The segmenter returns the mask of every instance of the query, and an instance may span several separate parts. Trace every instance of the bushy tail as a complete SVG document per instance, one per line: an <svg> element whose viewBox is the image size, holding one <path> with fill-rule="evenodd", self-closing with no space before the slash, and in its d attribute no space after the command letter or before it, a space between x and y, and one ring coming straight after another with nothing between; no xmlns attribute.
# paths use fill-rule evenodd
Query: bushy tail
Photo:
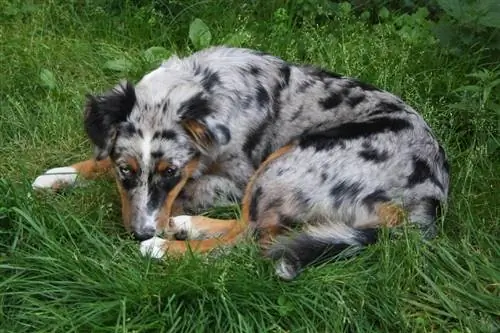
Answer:
<svg viewBox="0 0 500 333"><path fill-rule="evenodd" d="M268 249L267 254L270 258L276 260L276 274L281 278L285 280L292 280L300 273L302 269L309 265L320 263L336 257L340 254L345 255L351 254L356 250L367 245L377 242L379 228L369 228L357 229L340 223L317 226L312 226L293 236L281 237Z"/></svg>

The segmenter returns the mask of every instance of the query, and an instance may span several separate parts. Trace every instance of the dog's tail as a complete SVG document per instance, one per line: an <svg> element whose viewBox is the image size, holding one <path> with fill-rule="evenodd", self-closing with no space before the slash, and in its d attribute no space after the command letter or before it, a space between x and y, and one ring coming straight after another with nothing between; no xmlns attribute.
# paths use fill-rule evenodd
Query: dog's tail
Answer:
<svg viewBox="0 0 500 333"><path fill-rule="evenodd" d="M267 255L272 259L276 260L276 274L281 278L285 280L292 280L299 274L302 269L309 265L320 263L338 257L339 255L346 256L352 255L360 249L377 241L380 229L376 228L366 228L360 229L354 228L342 223L309 226L301 232L291 236L280 237L271 246L267 251Z"/></svg>

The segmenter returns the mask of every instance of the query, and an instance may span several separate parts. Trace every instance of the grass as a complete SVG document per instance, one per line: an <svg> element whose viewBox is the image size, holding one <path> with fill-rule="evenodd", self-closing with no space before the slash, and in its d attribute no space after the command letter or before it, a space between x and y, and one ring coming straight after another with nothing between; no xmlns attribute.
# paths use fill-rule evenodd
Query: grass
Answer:
<svg viewBox="0 0 500 333"><path fill-rule="evenodd" d="M458 59L436 45L431 33L423 28L410 39L400 34L390 19L373 26L343 10L328 21L294 20L293 7L279 7L279 2L212 1L194 2L172 1L169 6L138 1L38 2L0 0L0 153L0 332L498 332L500 313L500 190L500 158L489 148L495 139L498 117L482 102L481 85L467 74L477 71L484 61L479 54L466 54ZM211 30L211 44L229 43L233 45L259 48L295 62L308 62L363 79L399 95L422 112L446 148L452 163L452 195L437 239L424 244L411 231L395 241L382 240L357 257L308 270L295 281L287 284L274 278L272 264L262 259L252 245L241 245L223 257L194 256L160 263L139 257L137 244L121 229L118 197L113 183L104 179L59 195L35 195L30 188L31 181L44 170L88 158L92 150L82 130L82 105L85 93L103 91L124 77L136 80L156 63L143 55L152 46L162 46L167 52L190 53L195 49L188 36L189 24L198 16ZM458 92L457 88L473 85L480 88Z"/></svg>

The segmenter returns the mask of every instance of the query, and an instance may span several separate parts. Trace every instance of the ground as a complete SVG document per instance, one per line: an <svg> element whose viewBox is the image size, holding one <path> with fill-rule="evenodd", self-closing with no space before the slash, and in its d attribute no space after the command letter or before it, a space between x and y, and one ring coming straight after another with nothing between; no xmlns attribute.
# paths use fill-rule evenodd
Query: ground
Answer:
<svg viewBox="0 0 500 333"><path fill-rule="evenodd" d="M21 1L0 1L0 194L0 332L350 332L497 332L500 315L500 208L500 173L498 149L494 150L497 117L486 107L484 89L493 72L483 71L479 54L454 55L441 48L423 22L409 23L411 34L403 31L389 18L377 25L354 16L345 5L329 19L311 20L307 13L293 13L273 2L235 1L191 2L171 1L169 6L149 4L145 1L50 1L36 5ZM424 244L412 230L404 230L396 240L386 238L354 258L309 269L296 280L288 283L277 280L272 264L262 259L253 245L240 245L233 251L213 257L195 256L161 262L140 257L138 244L121 228L118 194L112 181L103 179L56 195L33 194L30 184L42 171L88 158L93 151L83 132L82 109L85 93L104 91L122 78L136 80L170 53L188 54L205 45L222 43L261 49L294 62L307 62L362 79L399 95L423 114L448 152L452 166L452 194L439 225L439 237ZM211 215L230 216L238 213L234 206L212 210ZM483 72L482 80L468 74Z"/></svg>

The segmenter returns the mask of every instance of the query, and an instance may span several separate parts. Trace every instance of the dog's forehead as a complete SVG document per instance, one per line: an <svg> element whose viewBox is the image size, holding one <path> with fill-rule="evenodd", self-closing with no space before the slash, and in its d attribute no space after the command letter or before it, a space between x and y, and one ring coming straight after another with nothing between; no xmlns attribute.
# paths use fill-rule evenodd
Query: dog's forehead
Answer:
<svg viewBox="0 0 500 333"><path fill-rule="evenodd" d="M133 158L143 167L153 167L157 161L164 160L177 166L182 166L190 159L191 148L187 139L178 127L160 127L154 128L150 127L146 124L135 124L131 121L123 125L128 131L121 131L116 141L115 148L115 155L119 158Z"/></svg>

